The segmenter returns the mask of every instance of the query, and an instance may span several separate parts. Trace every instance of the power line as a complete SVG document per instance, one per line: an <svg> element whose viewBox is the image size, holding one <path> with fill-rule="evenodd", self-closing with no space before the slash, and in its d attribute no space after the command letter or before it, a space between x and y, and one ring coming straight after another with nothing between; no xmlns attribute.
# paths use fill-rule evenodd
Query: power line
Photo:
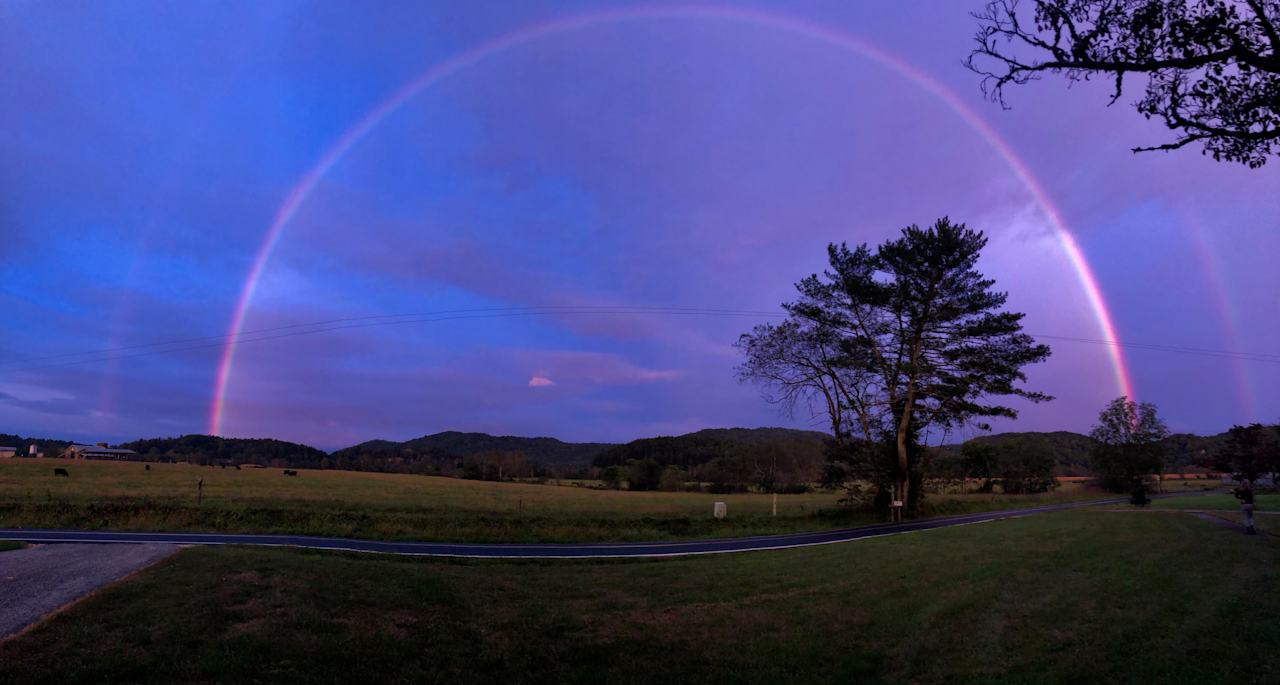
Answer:
<svg viewBox="0 0 1280 685"><path fill-rule="evenodd" d="M1197 355L1253 361L1280 363L1280 355L1272 354L1209 349L1170 345L1143 343L1137 343L1121 341L1041 334L1028 334L1034 337L1057 340L1095 344L1135 349Z"/></svg>
<svg viewBox="0 0 1280 685"><path fill-rule="evenodd" d="M778 312L769 312L750 310L732 310L717 308L662 307L621 305L547 305L539 306L499 307L443 310L423 312L338 318L243 331L236 334L227 334L203 336L44 356L25 356L7 350L9 354L24 357L16 362L0 362L0 365L16 363L26 363L160 347L191 343L215 341L226 341L241 336L297 329L306 329L340 323L383 320L387 323L396 323L398 319L460 314L522 312L572 313L576 312L595 313L601 310L622 310L659 313L697 313L706 312L769 316L777 316Z"/></svg>
<svg viewBox="0 0 1280 685"><path fill-rule="evenodd" d="M0 371L15 372L128 359L147 356L225 347L230 342L237 344L259 342L338 331L397 325L451 321L552 316L625 315L783 318L786 314L775 311L699 307L548 305L542 306L476 308L339 318L243 331L237 334L203 336L30 358L0 364ZM1180 354L1280 364L1280 355L1068 336L1028 333L1035 338Z"/></svg>
<svg viewBox="0 0 1280 685"><path fill-rule="evenodd" d="M222 347L233 340L235 344L272 340L335 331L385 326L446 321L560 315L674 315L728 317L782 317L776 312L699 308L617 306L613 307L586 307L549 306L451 310L407 314L352 317L245 331L235 335L206 336L73 353L28 358L0 370L12 372L126 359L154 355ZM121 355L114 352L140 350ZM95 355L87 358L73 359L86 355ZM29 365L37 361L48 362Z"/></svg>

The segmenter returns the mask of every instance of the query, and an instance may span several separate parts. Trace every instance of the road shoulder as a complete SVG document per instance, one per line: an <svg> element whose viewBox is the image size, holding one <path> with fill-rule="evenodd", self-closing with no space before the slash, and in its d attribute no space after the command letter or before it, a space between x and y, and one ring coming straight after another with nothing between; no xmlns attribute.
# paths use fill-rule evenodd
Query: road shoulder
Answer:
<svg viewBox="0 0 1280 685"><path fill-rule="evenodd" d="M0 642L15 637L107 585L119 581L172 555L180 548L176 545L159 544L106 545L89 544L61 544L57 545L37 545L0 554Z"/></svg>

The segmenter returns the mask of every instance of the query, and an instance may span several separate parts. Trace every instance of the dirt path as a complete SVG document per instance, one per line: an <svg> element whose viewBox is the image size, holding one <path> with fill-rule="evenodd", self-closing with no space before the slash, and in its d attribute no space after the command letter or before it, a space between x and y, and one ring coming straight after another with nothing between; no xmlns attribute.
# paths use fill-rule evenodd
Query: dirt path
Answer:
<svg viewBox="0 0 1280 685"><path fill-rule="evenodd" d="M104 545L90 544L34 545L33 547L0 553L0 640L16 634L45 616L88 594L99 587L152 564L176 552L179 546L164 544Z"/></svg>

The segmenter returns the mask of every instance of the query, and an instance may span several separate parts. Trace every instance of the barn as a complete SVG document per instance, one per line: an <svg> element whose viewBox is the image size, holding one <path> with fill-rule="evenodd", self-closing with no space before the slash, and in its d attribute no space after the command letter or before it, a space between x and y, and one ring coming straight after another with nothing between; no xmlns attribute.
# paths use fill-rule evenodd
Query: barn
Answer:
<svg viewBox="0 0 1280 685"><path fill-rule="evenodd" d="M95 445L72 444L63 453L63 458L102 460L127 460L136 454L133 450L110 448L105 443L99 443Z"/></svg>

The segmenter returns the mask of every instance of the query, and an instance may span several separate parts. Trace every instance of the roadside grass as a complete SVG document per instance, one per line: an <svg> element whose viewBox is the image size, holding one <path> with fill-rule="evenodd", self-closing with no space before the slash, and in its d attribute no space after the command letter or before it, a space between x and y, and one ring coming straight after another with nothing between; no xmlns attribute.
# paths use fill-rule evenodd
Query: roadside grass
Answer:
<svg viewBox="0 0 1280 685"><path fill-rule="evenodd" d="M1160 508L1184 509L1223 510L1240 511L1241 502L1232 495L1227 494L1216 494L1194 497L1175 497L1153 500L1152 506ZM1255 495L1256 511L1280 511L1280 493L1264 493Z"/></svg>
<svg viewBox="0 0 1280 685"><path fill-rule="evenodd" d="M0 527L241 532L438 541L501 542L641 541L755 535L817 530L869 524L877 520L874 513L848 510L837 503L842 493L828 491L778 496L778 517L771 516L771 495L612 491L572 486L485 482L426 476L339 471L301 470L298 477L286 477L277 469L221 469L182 464L152 464L149 472L138 462L102 462L22 459L0 461ZM1046 495L935 495L926 500L926 515L941 515L1027 506L1103 496L1074 482ZM729 518L715 521L710 514L715 501L728 502ZM55 465L69 469L70 477L52 476ZM196 482L204 479L203 500L197 505Z"/></svg>
<svg viewBox="0 0 1280 685"><path fill-rule="evenodd" d="M25 543L14 541L0 540L0 552L22 549L26 547Z"/></svg>
<svg viewBox="0 0 1280 685"><path fill-rule="evenodd" d="M649 561L486 562L419 559L253 548L193 548L87 600L0 648L0 682L587 682L914 682L1154 682L1219 683L1274 682L1280 677L1280 596L1270 591L1280 580L1280 538L1242 536L1182 513L1121 516L1102 512L1070 512L794 550Z"/></svg>

